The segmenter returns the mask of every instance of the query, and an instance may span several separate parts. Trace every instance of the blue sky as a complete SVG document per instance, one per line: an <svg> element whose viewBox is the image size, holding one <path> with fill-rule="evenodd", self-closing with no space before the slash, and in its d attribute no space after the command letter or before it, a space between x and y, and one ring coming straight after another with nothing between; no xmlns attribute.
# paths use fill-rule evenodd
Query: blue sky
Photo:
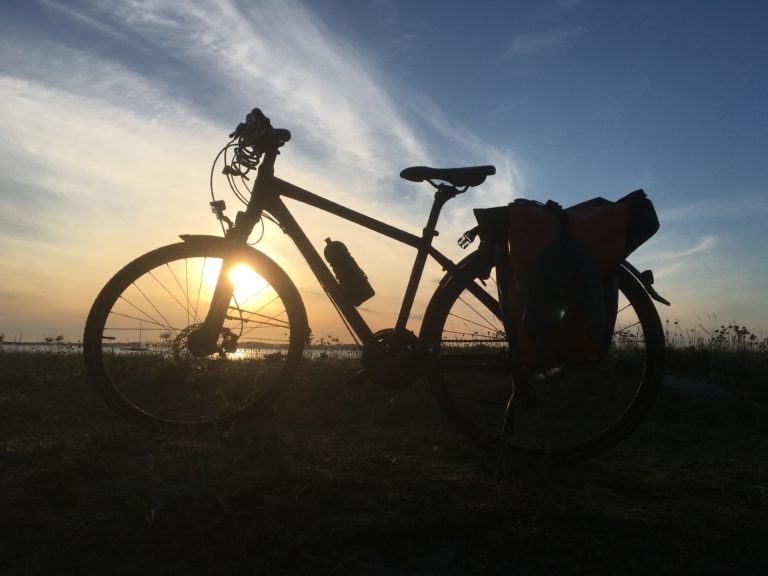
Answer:
<svg viewBox="0 0 768 576"><path fill-rule="evenodd" d="M762 299L767 285L768 149L768 5L762 2L480 1L471 2L359 1L273 2L220 0L107 2L7 0L0 5L0 213L0 334L31 341L55 333L79 340L86 312L101 285L128 260L185 232L214 233L218 228L207 207L209 165L231 129L255 105L295 135L280 158L278 173L288 180L417 233L423 226L431 199L428 189L398 180L401 168L417 164L448 166L495 163L499 174L447 206L441 221L439 248L454 259L463 256L452 241L473 225L471 208L504 204L519 196L571 204L597 195L615 199L642 186L656 203L662 230L630 259L640 267L655 269L658 289L674 306L660 309L662 318L708 329L733 321L757 331L768 329L768 313ZM308 211L297 211L319 247L330 232L349 244L378 291L366 310L376 328L392 326L411 252ZM293 276L305 293L315 331L337 333L317 285L275 230L262 244ZM422 306L441 271L429 270L419 301Z"/></svg>

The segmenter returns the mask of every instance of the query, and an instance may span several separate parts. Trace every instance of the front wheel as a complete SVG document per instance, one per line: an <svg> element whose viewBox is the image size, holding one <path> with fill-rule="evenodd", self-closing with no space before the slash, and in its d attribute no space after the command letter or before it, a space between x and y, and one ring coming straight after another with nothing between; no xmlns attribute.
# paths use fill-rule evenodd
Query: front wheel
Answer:
<svg viewBox="0 0 768 576"><path fill-rule="evenodd" d="M235 253L225 240L212 237L166 246L143 255L119 271L104 287L94 303L86 323L83 346L87 370L92 382L111 407L128 419L150 428L185 426L196 428L226 425L272 404L294 375L308 331L305 310L297 290L286 274L271 259L252 249L239 247ZM219 337L217 350L209 355L195 352L189 341L203 324L220 273L226 273L235 287ZM224 258L238 263L222 272Z"/></svg>
<svg viewBox="0 0 768 576"><path fill-rule="evenodd" d="M479 253L466 259L460 271L443 283L434 296L425 316L421 335L422 341L429 342L434 356L430 372L430 382L439 402L459 430L483 448L497 452L504 448L517 456L539 458L544 456L567 459L589 456L606 449L627 436L640 423L654 400L663 377L664 345L662 326L654 306L641 283L625 268L620 268L618 313L610 347L599 362L582 366L562 366L540 371L523 367L521 377L526 381L517 387L513 380L509 346L500 315L496 287L488 260ZM508 420L507 440L502 440L506 416ZM490 275L484 288L478 281ZM514 390L516 399L506 411Z"/></svg>

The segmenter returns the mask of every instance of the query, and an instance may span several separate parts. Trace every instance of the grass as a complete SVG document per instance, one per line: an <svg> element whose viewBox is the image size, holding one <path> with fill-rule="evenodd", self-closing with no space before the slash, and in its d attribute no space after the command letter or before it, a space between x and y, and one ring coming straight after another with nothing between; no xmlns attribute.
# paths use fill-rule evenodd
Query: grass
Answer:
<svg viewBox="0 0 768 576"><path fill-rule="evenodd" d="M321 359L303 363L296 384L271 413L247 426L199 436L180 433L153 436L117 419L91 390L78 355L0 353L0 517L3 534L0 545L5 574L100 573L182 574L236 573L273 574L650 574L759 574L768 572L768 554L763 543L768 524L768 493L765 356L753 351L682 348L670 351L670 372L677 384L703 381L702 393L692 393L684 386L666 386L647 420L634 435L605 455L567 467L511 467L503 477L496 476L496 462L479 453L454 431L424 389L389 390L345 382L346 362Z"/></svg>
<svg viewBox="0 0 768 576"><path fill-rule="evenodd" d="M768 381L768 337L754 334L746 327L733 324L725 325L709 330L699 324L692 328L681 328L677 321L672 324L667 319L665 332L667 343L667 373L680 374L706 379L737 394L760 395L765 388Z"/></svg>

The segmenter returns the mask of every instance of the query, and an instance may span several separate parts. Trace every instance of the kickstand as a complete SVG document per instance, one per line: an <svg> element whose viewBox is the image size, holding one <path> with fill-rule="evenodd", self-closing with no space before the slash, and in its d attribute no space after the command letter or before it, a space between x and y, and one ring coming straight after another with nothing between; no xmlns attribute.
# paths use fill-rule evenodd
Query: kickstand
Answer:
<svg viewBox="0 0 768 576"><path fill-rule="evenodd" d="M506 407L501 439L502 443L499 453L496 476L503 477L512 459L514 451L512 441L515 431L515 422L516 410L519 406L525 409L535 408L540 405L540 400L525 373L519 360L514 362L509 376L512 391Z"/></svg>
<svg viewBox="0 0 768 576"><path fill-rule="evenodd" d="M507 468L512 456L512 446L511 442L514 432L514 416L516 404L516 389L512 375L510 373L510 378L512 385L512 392L507 403L502 431L502 445L499 451L496 473L496 478L503 478L506 476Z"/></svg>

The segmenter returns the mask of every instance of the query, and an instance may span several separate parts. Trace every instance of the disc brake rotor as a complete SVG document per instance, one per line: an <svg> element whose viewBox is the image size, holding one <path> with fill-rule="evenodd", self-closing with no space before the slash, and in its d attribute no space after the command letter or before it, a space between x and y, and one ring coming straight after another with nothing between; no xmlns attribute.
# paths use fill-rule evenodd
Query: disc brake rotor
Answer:
<svg viewBox="0 0 768 576"><path fill-rule="evenodd" d="M191 352L189 348L189 340L190 336L202 328L203 323L196 323L182 329L174 340L172 348L174 360L181 365L187 366L197 371L208 371L216 369L220 367L225 356L225 352L223 350L218 353L205 356L196 355Z"/></svg>

